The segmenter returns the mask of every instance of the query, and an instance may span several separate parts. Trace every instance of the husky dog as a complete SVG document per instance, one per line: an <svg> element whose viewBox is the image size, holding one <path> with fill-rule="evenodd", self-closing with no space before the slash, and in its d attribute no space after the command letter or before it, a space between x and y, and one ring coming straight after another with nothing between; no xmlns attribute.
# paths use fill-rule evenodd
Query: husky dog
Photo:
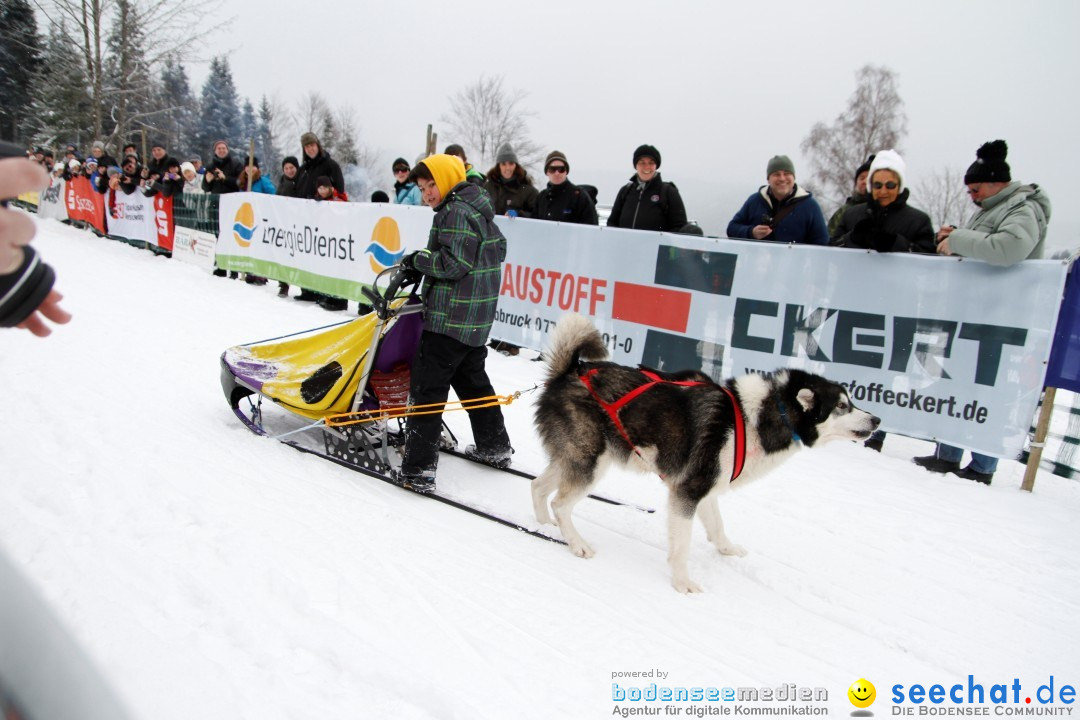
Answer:
<svg viewBox="0 0 1080 720"><path fill-rule="evenodd" d="M810 447L835 439L865 439L879 426L880 419L853 406L844 388L822 377L797 370L781 370L766 376L749 374L719 385L698 371L652 372L602 361L608 356L601 336L588 319L574 313L560 319L546 355L548 382L536 405L535 422L551 463L532 483L533 505L538 522L552 523L547 498L556 491L551 504L556 523L574 555L587 558L595 554L573 525L571 515L575 504L587 494L610 460L660 476L669 488L668 543L673 586L682 593L700 592L702 588L689 577L688 559L694 514L699 514L709 539L721 554L743 556L746 551L726 537L716 496L768 472L804 446Z"/></svg>

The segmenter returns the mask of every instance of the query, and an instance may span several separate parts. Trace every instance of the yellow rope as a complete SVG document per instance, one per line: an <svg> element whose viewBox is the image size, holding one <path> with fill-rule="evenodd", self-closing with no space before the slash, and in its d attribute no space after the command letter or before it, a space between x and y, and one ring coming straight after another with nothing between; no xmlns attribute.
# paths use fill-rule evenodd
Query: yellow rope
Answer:
<svg viewBox="0 0 1080 720"><path fill-rule="evenodd" d="M498 405L508 405L521 396L522 391L518 391L510 395L496 395L466 400L450 400L440 403L382 408L375 410L329 415L324 420L327 427L339 427L400 418L415 415L428 415L461 410L470 410L491 407Z"/></svg>

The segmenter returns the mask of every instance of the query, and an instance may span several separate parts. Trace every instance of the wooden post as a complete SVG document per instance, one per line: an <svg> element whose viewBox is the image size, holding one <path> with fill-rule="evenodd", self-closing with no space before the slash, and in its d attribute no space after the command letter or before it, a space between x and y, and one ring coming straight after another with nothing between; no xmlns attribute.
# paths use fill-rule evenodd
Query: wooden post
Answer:
<svg viewBox="0 0 1080 720"><path fill-rule="evenodd" d="M425 157L435 154L435 143L437 135L433 134L433 126L428 123L427 128L425 147Z"/></svg>
<svg viewBox="0 0 1080 720"><path fill-rule="evenodd" d="M246 189L248 192L252 192L252 180L251 178L252 174L251 170L254 166L254 157L255 141L253 137L249 143L249 156L247 166L245 170L246 174Z"/></svg>
<svg viewBox="0 0 1080 720"><path fill-rule="evenodd" d="M141 135L142 153L142 164L145 166L148 156L146 132L145 127L142 127L140 130Z"/></svg>
<svg viewBox="0 0 1080 720"><path fill-rule="evenodd" d="M1031 448L1021 489L1029 492L1033 490L1035 476L1039 466L1044 445L1053 411L1056 388L1048 386L1044 390L1043 403Z"/></svg>

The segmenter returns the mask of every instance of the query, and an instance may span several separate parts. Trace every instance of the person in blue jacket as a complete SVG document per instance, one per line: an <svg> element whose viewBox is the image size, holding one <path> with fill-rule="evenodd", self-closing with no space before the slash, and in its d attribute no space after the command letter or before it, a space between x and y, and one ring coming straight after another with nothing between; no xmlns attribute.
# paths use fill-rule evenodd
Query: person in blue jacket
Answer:
<svg viewBox="0 0 1080 720"><path fill-rule="evenodd" d="M794 165L788 156L778 155L769 160L767 167L767 184L761 187L758 192L750 196L727 226L727 237L763 240L784 243L827 245L829 241L827 227L821 208L810 193L796 184Z"/></svg>
<svg viewBox="0 0 1080 720"><path fill-rule="evenodd" d="M402 158L397 158L393 163L392 168L395 179L395 193L394 204L423 205L420 189L415 182L409 180L411 169L408 162Z"/></svg>

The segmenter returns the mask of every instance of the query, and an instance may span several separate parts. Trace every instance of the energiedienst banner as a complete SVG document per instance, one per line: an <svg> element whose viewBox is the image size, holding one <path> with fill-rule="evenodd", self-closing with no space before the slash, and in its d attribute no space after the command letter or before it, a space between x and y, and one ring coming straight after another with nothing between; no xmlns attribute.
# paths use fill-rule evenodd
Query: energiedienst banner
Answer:
<svg viewBox="0 0 1080 720"><path fill-rule="evenodd" d="M542 348L559 317L570 310L591 316L601 330L615 362L670 370L699 368L716 379L786 367L805 369L846 385L857 405L880 416L885 429L948 442L1004 458L1019 454L1041 391L1067 267L1062 261L1030 261L1005 269L974 260L810 246L794 246L499 218L509 246L493 337L536 349Z"/></svg>
<svg viewBox="0 0 1080 720"><path fill-rule="evenodd" d="M254 274L338 297L362 300L361 288L372 283L379 272L396 264L405 253L425 248L433 214L429 208L376 203L321 202L253 193L235 193L220 196L220 232L216 251L218 267Z"/></svg>

